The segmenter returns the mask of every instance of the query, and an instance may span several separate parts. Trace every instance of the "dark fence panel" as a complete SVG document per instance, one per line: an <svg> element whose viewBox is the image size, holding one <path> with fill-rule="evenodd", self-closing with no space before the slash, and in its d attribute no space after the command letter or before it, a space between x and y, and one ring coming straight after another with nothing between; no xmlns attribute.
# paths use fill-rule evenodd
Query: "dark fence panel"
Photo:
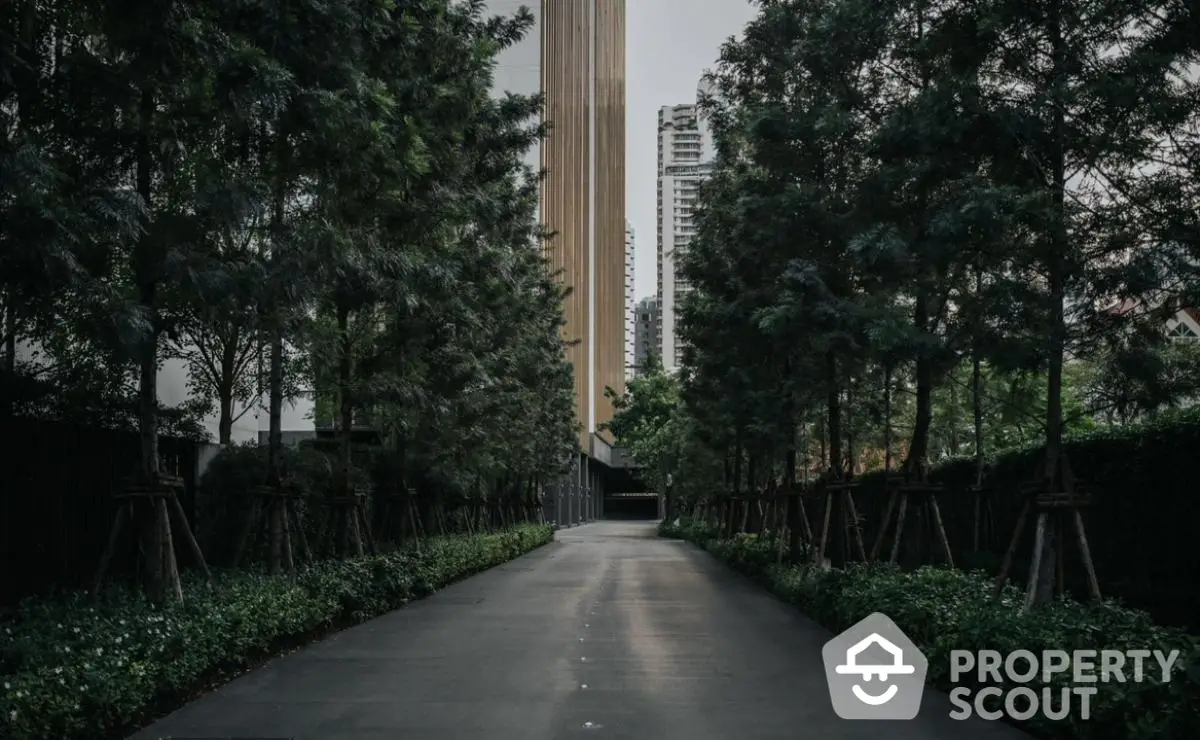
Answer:
<svg viewBox="0 0 1200 740"><path fill-rule="evenodd" d="M1196 450L1200 448L1200 421L1142 429L1138 434L1118 433L1067 442L1067 452L1073 472L1092 502L1082 510L1090 549L1104 597L1115 597L1153 614L1162 623L1189 628L1200 627L1200 591L1195 588L1200 570L1200 547L1195 546L1200 520L1200 483L1197 479ZM931 480L946 487L937 499L957 566L997 571L1014 530L1022 503L1020 484L1033 481L1042 452L1038 450L1002 455L990 467L987 479L979 546L973 546L976 495L970 490L975 481L975 467L971 461L955 461L935 469ZM874 540L887 503L885 479L879 472L860 477L855 500L868 550ZM916 506L910 505L901 558L904 565L941 561L930 528L915 521ZM1081 561L1073 532L1066 532L1065 583L1075 595L1086 596ZM1033 517L1027 523L1010 576L1019 584L1025 583L1033 543ZM892 541L889 534L880 555L886 559ZM819 505L809 514L819 523Z"/></svg>
<svg viewBox="0 0 1200 740"><path fill-rule="evenodd" d="M114 518L113 494L119 492L139 469L139 442L135 433L19 418L0 420L0 569L0 604L9 605L24 597L56 588L84 586L93 576ZM187 485L181 500L189 519L193 518L198 444L188 439L160 438L160 454L171 472L182 477ZM125 548L113 565L118 571L129 566L129 552ZM181 568L191 562L186 553L180 553Z"/></svg>

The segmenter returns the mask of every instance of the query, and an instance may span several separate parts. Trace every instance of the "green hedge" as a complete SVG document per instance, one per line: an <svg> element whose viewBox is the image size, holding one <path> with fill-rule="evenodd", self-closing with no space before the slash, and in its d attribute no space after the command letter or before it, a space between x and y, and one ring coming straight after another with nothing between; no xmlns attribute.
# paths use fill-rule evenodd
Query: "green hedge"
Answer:
<svg viewBox="0 0 1200 740"><path fill-rule="evenodd" d="M1066 440L1065 449L1073 472L1093 501L1083 513L1091 550L1103 593L1150 612L1158 622L1200 631L1200 589L1193 588L1193 574L1200 571L1200 548L1195 547L1194 527L1200 519L1200 496L1196 495L1200 478L1200 408L1166 415L1151 423L1104 428ZM985 486L990 489L980 548L972 548L975 497L969 490L975 481L975 461L957 458L937 466L931 473L932 480L946 487L938 500L957 565L996 572L1009 543L1021 506L1020 485L1033 480L1043 452L1041 447L1001 452L988 458ZM860 476L854 496L858 511L864 518L864 534L869 548L885 510L887 498L884 474L877 472ZM905 564L916 566L940 557L928 534L921 534L915 531L905 537ZM1072 541L1066 571L1068 586L1077 593L1085 592L1081 569ZM1019 550L1013 573L1024 573L1032 547L1031 525Z"/></svg>
<svg viewBox="0 0 1200 740"><path fill-rule="evenodd" d="M1091 702L1091 719L1068 718L1054 723L1039 716L1020 724L1023 729L1039 737L1061 740L1191 740L1200 732L1200 650L1197 639L1175 629L1157 626L1147 614L1109 602L1091 606L1071 601L1055 602L1028 613L1021 610L1022 594L1011 587L998 603L991 598L992 581L985 573L927 567L908 572L886 565L855 565L845 569L826 569L794 565L776 566L776 546L768 539L742 533L731 540L714 539L715 532L703 524L687 522L661 528L662 535L692 540L836 633L874 612L883 612L893 619L929 658L928 683L949 691L949 654L952 649L1012 651L1022 649L1038 652L1053 649L1156 649L1181 651L1171 682L1100 683ZM1044 685L1036 681L1026 685L1039 692Z"/></svg>
<svg viewBox="0 0 1200 740"><path fill-rule="evenodd" d="M295 579L248 572L222 573L211 590L201 582L188 581L184 604L159 609L129 591L114 589L95 601L82 594L51 602L30 600L0 623L0 737L10 740L55 738L61 740L110 737L137 724L155 710L182 699L226 673L341 626L368 619L429 594L454 581L505 562L553 540L553 529L544 525L522 525L502 533L429 539L421 549L340 561L332 560L301 567Z"/></svg>

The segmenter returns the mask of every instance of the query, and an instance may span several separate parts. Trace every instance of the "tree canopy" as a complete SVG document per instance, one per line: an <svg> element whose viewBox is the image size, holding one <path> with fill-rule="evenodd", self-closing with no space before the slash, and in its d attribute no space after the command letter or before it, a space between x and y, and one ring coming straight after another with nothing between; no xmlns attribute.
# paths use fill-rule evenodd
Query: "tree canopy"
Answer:
<svg viewBox="0 0 1200 740"><path fill-rule="evenodd" d="M559 474L575 447L571 373L562 347L562 289L539 247L545 233L536 216L540 174L523 164L528 149L545 136L540 97L493 93L496 55L529 33L535 19L526 8L510 16L489 16L482 0L313 1L127 0L102 4L17 0L0 8L0 285L3 412L137 429L142 437L142 479L152 482L163 472L156 442L161 433L203 434L196 421L216 410L220 442L228 443L236 417L261 404L270 417L271 486L281 481L282 408L297 397L309 397L341 440L342 489L351 486L351 435L367 425L382 435L402 483L443 495L474 495L506 482L527 484ZM159 370L168 359L186 364L192 391L188 404L176 409L159 402Z"/></svg>
<svg viewBox="0 0 1200 740"><path fill-rule="evenodd" d="M914 477L938 459L1036 442L1046 447L1044 463L1029 475L1050 490L1064 485L1063 434L1097 424L1126 421L1194 399L1195 354L1166 337L1166 320L1194 302L1199 252L1196 154L1200 136L1197 17L1187 3L1137 0L759 0L759 12L741 36L726 43L710 77L714 94L702 102L717 148L716 169L700 191L696 237L677 259L691 289L679 306L684 353L675 412L660 411L662 394L645 400L632 389L614 425L635 451L651 444L666 422L647 432L642 418L670 419L679 453L672 458L675 487L692 496L728 496L802 478L840 479L882 466ZM711 465L684 463L708 459L724 466L714 482Z"/></svg>

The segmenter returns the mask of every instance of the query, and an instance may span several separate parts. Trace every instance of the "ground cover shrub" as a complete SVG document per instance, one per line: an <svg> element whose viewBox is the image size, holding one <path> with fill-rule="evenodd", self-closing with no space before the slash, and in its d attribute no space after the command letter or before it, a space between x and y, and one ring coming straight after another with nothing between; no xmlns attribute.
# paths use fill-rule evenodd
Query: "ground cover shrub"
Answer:
<svg viewBox="0 0 1200 740"><path fill-rule="evenodd" d="M95 600L81 593L51 600L30 600L0 618L0 736L6 740L80 740L110 737L135 726L165 702L186 697L225 671L231 671L337 627L374 617L479 571L503 563L553 540L553 529L544 525L523 525L498 533L430 539L418 549L403 549L377 556L321 562L300 567L295 578L245 571L219 573L212 589L196 579L185 584L185 603L159 608L128 589L112 588Z"/></svg>
<svg viewBox="0 0 1200 740"><path fill-rule="evenodd" d="M927 567L909 571L886 565L857 564L843 569L827 569L803 565L775 565L774 544L769 538L741 535L733 539L721 539L704 523L681 522L663 526L660 533L696 542L744 574L764 584L780 598L796 606L829 629L837 633L876 611L889 615L929 658L928 683L948 692L954 686L982 687L966 682L949 683L950 650L995 650L1003 654L1026 649L1040 655L1043 650L1180 650L1170 682L1160 681L1156 661L1150 660L1145 682L1098 683L1088 721L1074 715L1054 722L1039 715L1018 724L1035 736L1057 740L1181 740L1200 737L1200 647L1196 638L1176 629L1159 626L1145 613L1109 600L1094 606L1067 600L1045 605L1031 612L1021 612L1022 593L1010 586L998 601L992 599L992 579L984 572ZM1026 685L1040 695L1044 686L1059 689L1071 680L1069 673L1056 675L1048 684L1039 676ZM1016 686L1000 684L1002 691Z"/></svg>

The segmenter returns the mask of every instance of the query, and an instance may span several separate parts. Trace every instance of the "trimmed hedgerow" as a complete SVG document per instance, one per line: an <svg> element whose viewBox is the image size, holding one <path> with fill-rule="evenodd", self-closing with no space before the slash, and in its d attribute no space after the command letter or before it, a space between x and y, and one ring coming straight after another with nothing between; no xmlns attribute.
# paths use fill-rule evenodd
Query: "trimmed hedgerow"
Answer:
<svg viewBox="0 0 1200 740"><path fill-rule="evenodd" d="M0 623L0 737L10 740L53 738L63 740L107 737L136 725L150 713L185 698L220 677L289 646L301 644L332 629L377 616L467 576L505 562L553 540L553 529L544 525L521 525L508 531L471 536L453 536L426 541L421 548L347 560L332 560L300 567L295 579L252 572L232 572L218 575L213 589L195 581L188 583L184 604L158 608L131 591L114 588L95 600L81 594L52 601L29 600Z"/></svg>
<svg viewBox="0 0 1200 740"><path fill-rule="evenodd" d="M1169 682L1162 683L1151 669L1142 683L1100 683L1092 700L1090 720L1072 716L1056 722L1037 716L1018 725L1036 736L1058 740L1158 740L1195 738L1200 730L1200 650L1197 639L1181 631L1156 625L1147 614L1109 601L1094 605L1062 600L1028 612L1021 611L1022 594L1011 586L999 600L992 600L992 578L981 572L927 567L908 572L888 565L856 565L843 569L776 564L776 547L769 539L743 533L732 539L717 539L717 533L703 523L684 522L661 527L662 535L693 541L837 633L874 612L885 613L897 623L929 659L928 683L944 690L971 684L949 682L950 650L996 650L1004 654L1021 649L1030 651L1092 649L1181 651ZM1037 679L1025 685L1040 693L1044 686L1058 687L1066 677L1059 676L1048 685Z"/></svg>

